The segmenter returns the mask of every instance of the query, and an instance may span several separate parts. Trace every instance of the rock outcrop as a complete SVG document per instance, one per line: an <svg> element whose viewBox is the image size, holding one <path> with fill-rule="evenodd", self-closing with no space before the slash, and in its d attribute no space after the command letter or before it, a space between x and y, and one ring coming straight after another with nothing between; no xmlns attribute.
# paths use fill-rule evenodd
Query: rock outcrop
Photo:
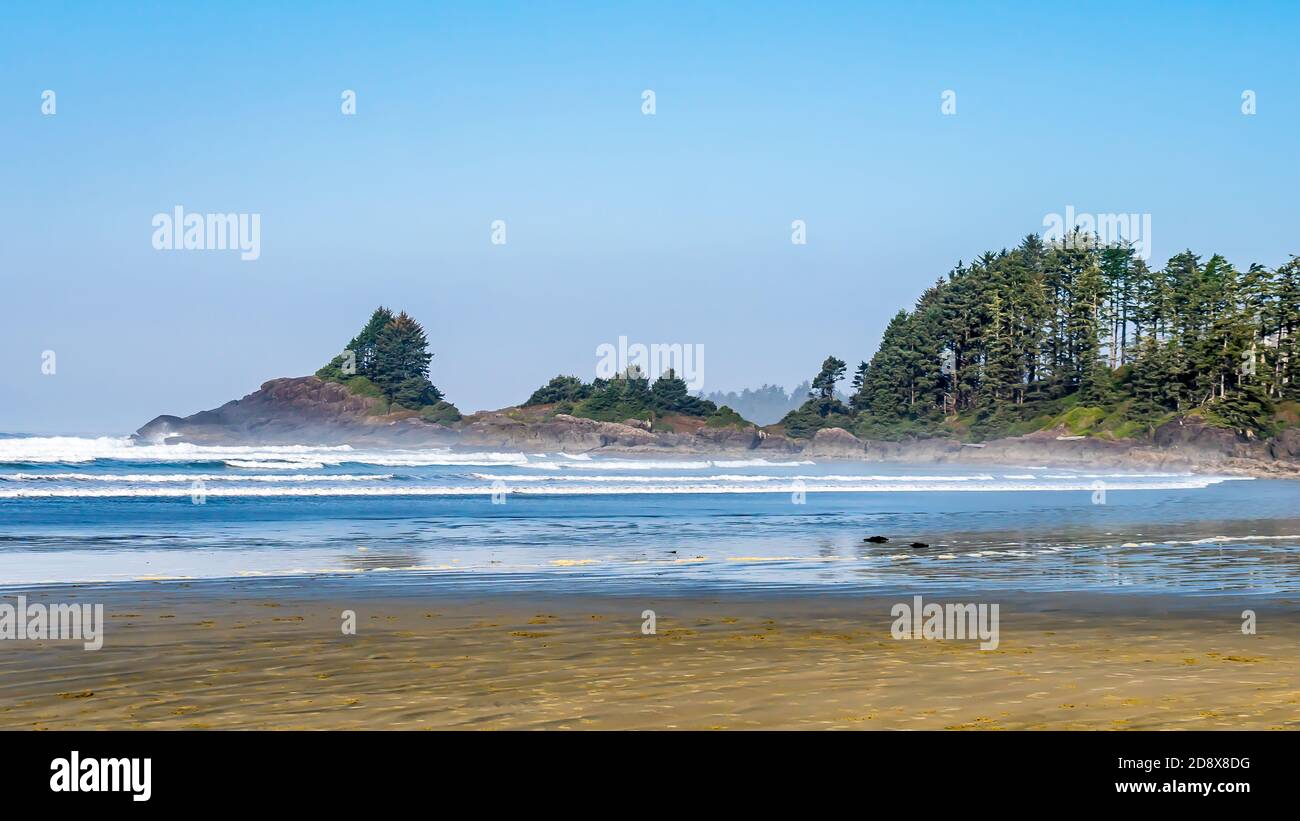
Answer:
<svg viewBox="0 0 1300 821"><path fill-rule="evenodd" d="M825 458L861 458L864 453L864 443L852 434L840 428L829 428L817 431L810 444L805 447L802 452L807 456Z"/></svg>
<svg viewBox="0 0 1300 821"><path fill-rule="evenodd" d="M1199 420L1189 418L1172 421L1162 425L1154 431L1153 442L1157 447L1198 460L1222 458L1266 458L1269 452L1269 444L1261 440L1248 438L1228 429L1210 426Z"/></svg>
<svg viewBox="0 0 1300 821"><path fill-rule="evenodd" d="M602 448L628 448L654 445L662 437L638 427L617 423L605 422L559 414L547 420L525 422L500 412L486 412L467 417L467 423L459 428L459 440L463 444L514 450L549 450L584 451Z"/></svg>
<svg viewBox="0 0 1300 821"><path fill-rule="evenodd" d="M1270 440L1251 439L1193 418L1163 424L1147 442L1071 436L1063 429L973 444L938 438L893 442L862 440L841 428L819 430L812 439L792 439L774 430L749 426L710 428L697 418L679 423L680 433L635 420L624 423L604 422L531 408L477 412L448 427L422 420L414 411L387 412L384 401L355 394L342 385L312 377L271 379L253 393L215 409L185 417L159 416L140 429L136 437L153 442L188 442L202 444L350 444L378 447L455 447L517 451L651 453L664 457L749 454L777 458L800 457L891 462L1050 465L1073 467L1125 467L1150 470L1193 470L1288 476L1300 476L1300 429L1289 428Z"/></svg>
<svg viewBox="0 0 1300 821"><path fill-rule="evenodd" d="M353 443L381 445L411 445L453 441L456 435L446 427L421 421L414 413L387 415L380 400L355 394L342 385L312 377L273 379L263 384L259 390L212 410L203 411L184 418L167 415L156 417L136 432L139 439L154 442L180 441L201 444L257 443L262 444L324 444Z"/></svg>

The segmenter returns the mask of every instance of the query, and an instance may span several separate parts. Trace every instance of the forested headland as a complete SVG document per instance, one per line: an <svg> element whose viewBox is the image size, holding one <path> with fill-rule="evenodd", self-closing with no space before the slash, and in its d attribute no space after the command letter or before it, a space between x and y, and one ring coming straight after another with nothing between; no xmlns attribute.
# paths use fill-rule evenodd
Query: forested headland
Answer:
<svg viewBox="0 0 1300 821"><path fill-rule="evenodd" d="M1063 427L1073 434L1135 439L1180 416L1196 416L1207 424L1235 429L1248 437L1266 436L1295 421L1300 391L1300 257L1272 269L1256 263L1241 269L1217 253L1206 259L1188 250L1172 256L1162 267L1151 268L1127 246L1101 244L1078 230L1051 245L1031 234L1014 249L985 253L969 265L960 263L921 295L911 310L900 310L888 323L877 352L854 369L847 403L834 396L834 386L846 375L847 363L833 356L826 359L803 406L783 417L782 426L791 437L807 437L824 427L839 427L870 439L948 436L977 440Z"/></svg>

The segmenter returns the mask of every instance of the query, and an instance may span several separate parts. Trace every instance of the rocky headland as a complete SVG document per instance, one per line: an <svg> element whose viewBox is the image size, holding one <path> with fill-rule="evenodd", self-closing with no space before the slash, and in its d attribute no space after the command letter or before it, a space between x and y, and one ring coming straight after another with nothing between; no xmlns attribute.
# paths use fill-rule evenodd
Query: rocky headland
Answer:
<svg viewBox="0 0 1300 821"><path fill-rule="evenodd" d="M382 448L442 447L526 452L561 451L572 453L651 454L660 457L712 455L928 463L1123 467L1139 470L1187 470L1267 476L1300 477L1300 428L1288 428L1268 439L1252 438L1190 418L1167 422L1144 439L1116 439L1070 435L1063 429L973 443L944 438L885 441L863 440L840 428L824 428L808 439L789 437L777 426L740 425L711 427L698 418L672 417L654 426L642 420L607 422L558 413L544 406L481 411L446 424L426 421L413 411L390 412L382 399L356 394L343 385L311 376L273 379L245 397L187 417L160 415L139 429L135 437L147 442L228 445L346 444Z"/></svg>

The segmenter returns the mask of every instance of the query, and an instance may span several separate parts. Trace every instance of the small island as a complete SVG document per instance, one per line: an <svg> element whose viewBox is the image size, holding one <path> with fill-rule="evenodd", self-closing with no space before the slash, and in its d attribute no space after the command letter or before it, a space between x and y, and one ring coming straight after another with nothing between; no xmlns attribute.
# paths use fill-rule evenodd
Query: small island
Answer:
<svg viewBox="0 0 1300 821"><path fill-rule="evenodd" d="M960 263L890 321L876 353L855 368L847 397L838 390L847 375L846 361L829 355L810 381L806 401L772 425L756 425L730 407L693 394L671 369L652 379L633 366L609 379L556 375L517 406L465 414L432 383L426 332L412 316L380 306L338 354L312 376L274 379L244 398L188 417L160 416L139 430L137 437L156 442L237 443L353 443L392 447L434 446L678 454L761 452L882 461L1095 464L1232 471L1261 476L1300 473L1300 257L1272 270L1258 264L1240 270L1218 254L1206 260L1186 250L1153 270L1128 246L1104 245L1077 230L1064 241L1050 244L1031 234L1014 249L986 253L970 264Z"/></svg>

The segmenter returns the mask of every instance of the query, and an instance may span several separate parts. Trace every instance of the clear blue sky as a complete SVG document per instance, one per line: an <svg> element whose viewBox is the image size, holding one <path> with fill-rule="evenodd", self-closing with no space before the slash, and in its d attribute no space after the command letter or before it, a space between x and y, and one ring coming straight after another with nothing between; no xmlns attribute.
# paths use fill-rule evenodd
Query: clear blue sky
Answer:
<svg viewBox="0 0 1300 821"><path fill-rule="evenodd" d="M960 259L1015 244L1054 211L1151 213L1155 264L1184 247L1274 266L1299 249L1300 14L1295 3L821 3L815 11L785 4L208 3L4 3L0 15L0 431L127 433L160 412L187 414L245 394L270 377L310 373L346 342L378 303L409 311L425 324L435 353L432 380L465 410L514 404L557 371L592 377L598 344L631 341L704 344L707 391L809 379L827 352L854 362L871 354L887 319ZM235 253L154 251L150 219L180 204L192 211L261 214L261 259L242 263ZM488 242L493 219L507 220L508 245ZM791 220L807 221L808 245L790 244ZM339 113L343 89L357 91L357 115ZM940 114L943 90L957 92L957 116ZM642 90L657 92L657 114L641 115ZM41 115L42 90L56 91L57 114ZM1244 89L1257 92L1257 115L1240 113ZM56 375L41 375L43 350L58 354Z"/></svg>

